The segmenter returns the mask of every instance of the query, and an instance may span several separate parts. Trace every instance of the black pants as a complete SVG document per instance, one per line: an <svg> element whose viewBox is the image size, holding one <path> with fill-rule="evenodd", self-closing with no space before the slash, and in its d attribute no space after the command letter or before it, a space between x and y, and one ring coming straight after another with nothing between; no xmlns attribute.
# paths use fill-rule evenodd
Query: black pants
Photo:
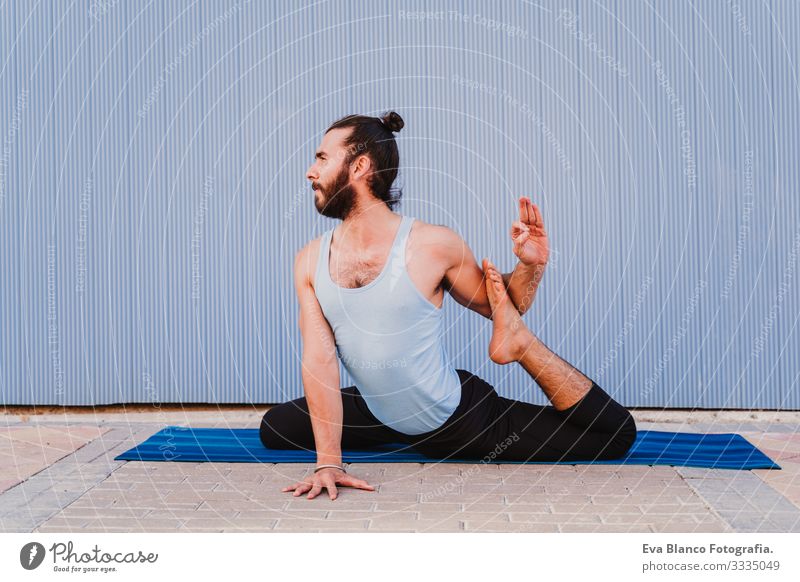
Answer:
<svg viewBox="0 0 800 582"><path fill-rule="evenodd" d="M387 443L405 443L418 452L432 458L457 458L490 462L496 460L560 461L614 459L624 456L636 438L636 426L632 415L594 382L589 392L570 408L560 411L551 406L541 406L500 397L491 385L468 371L458 369L462 390L460 403L449 419L438 429L419 435L407 435L385 426L372 414L355 386L342 388L343 414L342 449L359 449ZM260 429L260 440L267 448L316 450L306 398L302 397L273 407L263 417Z"/></svg>

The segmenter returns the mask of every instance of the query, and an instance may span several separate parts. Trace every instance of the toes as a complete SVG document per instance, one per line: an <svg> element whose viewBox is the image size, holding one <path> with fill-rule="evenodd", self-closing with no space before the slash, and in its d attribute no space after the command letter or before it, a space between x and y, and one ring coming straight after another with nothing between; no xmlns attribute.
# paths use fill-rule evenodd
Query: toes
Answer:
<svg viewBox="0 0 800 582"><path fill-rule="evenodd" d="M501 274L497 270L491 261L486 258L482 260L487 283L487 291L490 296L490 301L493 303L498 300L502 300L504 293L504 287Z"/></svg>
<svg viewBox="0 0 800 582"><path fill-rule="evenodd" d="M487 277L486 282L486 287L487 293L490 299L494 300L496 295L496 291L495 282L489 277Z"/></svg>

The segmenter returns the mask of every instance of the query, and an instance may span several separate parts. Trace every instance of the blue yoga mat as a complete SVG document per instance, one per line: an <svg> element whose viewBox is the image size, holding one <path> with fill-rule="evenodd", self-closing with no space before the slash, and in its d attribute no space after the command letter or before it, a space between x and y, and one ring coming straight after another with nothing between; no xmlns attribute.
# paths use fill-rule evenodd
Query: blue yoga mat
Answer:
<svg viewBox="0 0 800 582"><path fill-rule="evenodd" d="M316 459L315 451L266 449L261 442L257 429L194 428L170 426L149 437L146 441L116 457L115 460L141 461L217 462L305 463L314 463ZM680 433L643 430L638 432L636 441L625 457L614 460L566 461L560 464L609 464L666 465L725 469L781 469L778 465L741 436L736 434L710 434ZM491 459L431 459L399 443L358 450L342 450L343 463L363 462L411 462L415 463L448 462L464 463L477 462L524 464L558 464L554 462L524 461L509 461Z"/></svg>

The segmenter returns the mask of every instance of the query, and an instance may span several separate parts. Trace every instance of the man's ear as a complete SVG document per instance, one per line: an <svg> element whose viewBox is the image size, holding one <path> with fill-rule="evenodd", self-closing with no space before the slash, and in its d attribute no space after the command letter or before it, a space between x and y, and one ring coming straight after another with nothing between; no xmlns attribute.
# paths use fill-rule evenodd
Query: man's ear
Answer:
<svg viewBox="0 0 800 582"><path fill-rule="evenodd" d="M366 155L359 155L354 161L351 167L351 176L354 181L356 181L367 175L371 170L371 159Z"/></svg>

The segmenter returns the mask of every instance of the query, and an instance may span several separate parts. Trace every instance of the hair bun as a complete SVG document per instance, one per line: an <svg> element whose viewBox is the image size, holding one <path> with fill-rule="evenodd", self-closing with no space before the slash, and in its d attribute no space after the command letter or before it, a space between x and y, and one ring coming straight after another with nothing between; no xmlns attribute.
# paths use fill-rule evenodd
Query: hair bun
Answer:
<svg viewBox="0 0 800 582"><path fill-rule="evenodd" d="M398 113L391 111L380 118L382 122L391 132L398 133L404 126L404 121Z"/></svg>

